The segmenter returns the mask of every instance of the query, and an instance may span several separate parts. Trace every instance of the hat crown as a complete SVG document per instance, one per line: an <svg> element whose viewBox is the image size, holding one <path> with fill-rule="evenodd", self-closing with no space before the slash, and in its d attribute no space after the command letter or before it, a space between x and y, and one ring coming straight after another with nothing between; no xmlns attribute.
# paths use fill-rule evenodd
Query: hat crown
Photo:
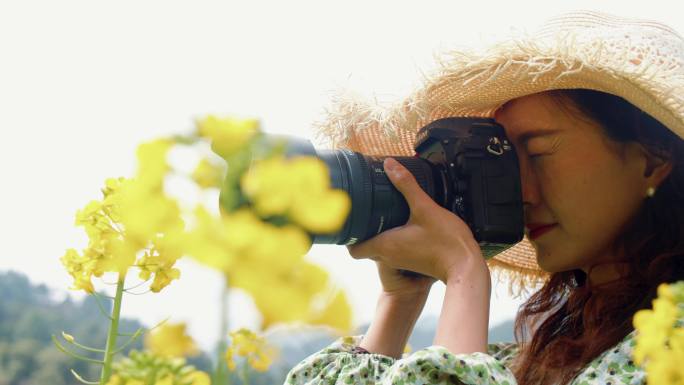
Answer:
<svg viewBox="0 0 684 385"><path fill-rule="evenodd" d="M587 62L599 64L618 72L622 71L634 73L650 78L667 78L670 83L672 76L684 76L684 39L675 30L664 24L649 20L623 18L598 12L586 11L576 11L552 18L542 25L534 35L539 43L558 49L573 50L576 56L587 58Z"/></svg>

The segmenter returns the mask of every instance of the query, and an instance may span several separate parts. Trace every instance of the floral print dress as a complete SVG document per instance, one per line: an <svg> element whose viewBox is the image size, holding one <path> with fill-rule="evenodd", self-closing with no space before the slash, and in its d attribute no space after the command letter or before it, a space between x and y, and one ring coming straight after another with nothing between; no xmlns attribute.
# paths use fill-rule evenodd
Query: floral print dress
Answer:
<svg viewBox="0 0 684 385"><path fill-rule="evenodd" d="M453 354L442 346L430 346L398 359L378 354L362 354L353 352L353 348L360 343L362 336L341 338L322 350L310 356L294 367L287 375L285 385L414 385L440 384L493 385L516 385L516 381L508 366L518 353L518 345L510 343L489 344L488 353ZM635 344L634 331L612 348L604 352L589 364L571 381L569 385L600 385L645 384L645 371L632 362L632 351Z"/></svg>

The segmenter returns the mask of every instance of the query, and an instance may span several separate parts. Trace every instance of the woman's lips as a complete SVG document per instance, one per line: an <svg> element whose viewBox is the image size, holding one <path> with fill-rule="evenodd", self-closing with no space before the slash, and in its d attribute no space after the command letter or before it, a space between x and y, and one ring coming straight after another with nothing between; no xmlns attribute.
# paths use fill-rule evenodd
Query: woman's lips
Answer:
<svg viewBox="0 0 684 385"><path fill-rule="evenodd" d="M528 237L532 240L539 237L552 229L557 225L555 224L548 224L550 225L537 226L530 230L529 233Z"/></svg>

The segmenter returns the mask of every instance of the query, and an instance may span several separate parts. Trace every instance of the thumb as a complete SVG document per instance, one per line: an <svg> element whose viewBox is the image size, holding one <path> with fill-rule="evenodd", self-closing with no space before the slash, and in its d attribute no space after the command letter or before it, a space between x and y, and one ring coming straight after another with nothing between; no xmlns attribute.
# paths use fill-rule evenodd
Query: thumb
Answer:
<svg viewBox="0 0 684 385"><path fill-rule="evenodd" d="M419 211L427 205L432 204L436 204L428 194L420 187L412 173L396 160L389 157L384 160L383 164L385 171L393 185L400 191L406 200L412 213Z"/></svg>

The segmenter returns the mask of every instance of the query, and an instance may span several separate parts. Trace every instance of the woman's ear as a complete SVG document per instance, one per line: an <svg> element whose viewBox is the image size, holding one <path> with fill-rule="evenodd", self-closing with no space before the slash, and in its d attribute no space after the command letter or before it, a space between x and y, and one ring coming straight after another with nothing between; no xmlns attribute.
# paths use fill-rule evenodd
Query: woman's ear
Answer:
<svg viewBox="0 0 684 385"><path fill-rule="evenodd" d="M664 153L657 154L644 148L643 152L646 162L646 166L644 170L644 177L647 178L647 184L652 187L657 188L667 177L671 173L673 166L672 161L668 154Z"/></svg>

